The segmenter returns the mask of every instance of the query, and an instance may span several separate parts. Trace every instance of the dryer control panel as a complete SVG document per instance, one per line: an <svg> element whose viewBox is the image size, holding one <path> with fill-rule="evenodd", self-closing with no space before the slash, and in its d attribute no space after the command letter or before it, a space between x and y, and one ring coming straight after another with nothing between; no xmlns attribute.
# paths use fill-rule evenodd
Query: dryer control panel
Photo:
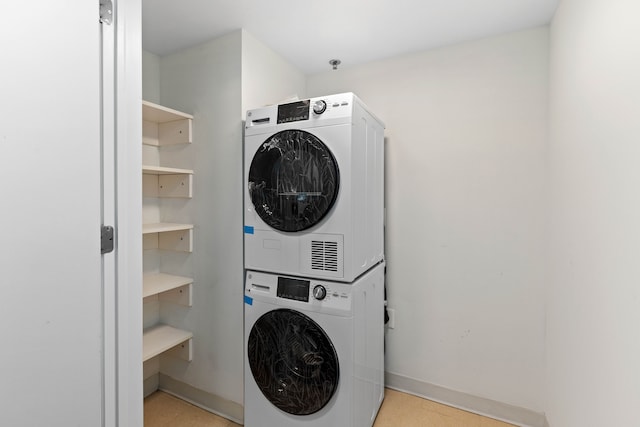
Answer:
<svg viewBox="0 0 640 427"><path fill-rule="evenodd" d="M325 125L350 123L353 112L354 103L359 102L353 93L338 94L300 100L248 110L246 114L245 128L248 135L277 131L279 129L300 128L316 126L321 122Z"/></svg>
<svg viewBox="0 0 640 427"><path fill-rule="evenodd" d="M333 314L347 317L352 311L354 294L359 287L357 284L346 284L321 280L290 277L255 271L246 271L245 298L249 298L251 304L255 304L259 301L279 306Z"/></svg>
<svg viewBox="0 0 640 427"><path fill-rule="evenodd" d="M292 122L305 120L309 120L309 110L310 102L311 101L307 100L300 101L286 104L282 104L278 105L277 114L277 124L287 123Z"/></svg>

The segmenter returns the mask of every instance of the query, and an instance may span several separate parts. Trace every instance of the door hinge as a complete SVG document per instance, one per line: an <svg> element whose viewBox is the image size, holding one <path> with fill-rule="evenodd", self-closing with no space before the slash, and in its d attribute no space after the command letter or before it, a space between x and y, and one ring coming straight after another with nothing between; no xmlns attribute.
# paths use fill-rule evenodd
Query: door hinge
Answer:
<svg viewBox="0 0 640 427"><path fill-rule="evenodd" d="M101 254L111 253L114 249L114 228L111 226L104 226L104 224L101 228Z"/></svg>
<svg viewBox="0 0 640 427"><path fill-rule="evenodd" d="M99 11L100 23L110 25L113 20L113 0L99 0Z"/></svg>

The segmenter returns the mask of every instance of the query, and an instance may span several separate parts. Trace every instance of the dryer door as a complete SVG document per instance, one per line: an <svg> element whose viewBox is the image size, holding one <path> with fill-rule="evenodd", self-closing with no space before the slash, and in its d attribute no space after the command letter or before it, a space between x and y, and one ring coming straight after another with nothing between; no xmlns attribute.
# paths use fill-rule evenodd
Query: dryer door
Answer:
<svg viewBox="0 0 640 427"><path fill-rule="evenodd" d="M339 376L339 366L337 353L329 338L320 326L305 314L289 309L277 309L262 315L256 322L251 330L248 340L248 357L252 375L263 394L270 402L281 410L294 415L310 415L320 410L330 401L338 386Z"/></svg>
<svg viewBox="0 0 640 427"><path fill-rule="evenodd" d="M279 231L294 232L305 230L320 222L331 209L337 199L339 184L339 172L337 163L327 146L313 134L302 130L284 130L273 135L262 144L254 155L249 171L248 184L249 194L256 212L267 225Z"/></svg>

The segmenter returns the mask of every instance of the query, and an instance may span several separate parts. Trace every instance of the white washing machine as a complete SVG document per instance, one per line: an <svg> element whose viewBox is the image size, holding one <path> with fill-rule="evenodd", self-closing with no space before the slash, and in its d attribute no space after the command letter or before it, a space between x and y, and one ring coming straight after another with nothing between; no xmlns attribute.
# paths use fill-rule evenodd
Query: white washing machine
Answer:
<svg viewBox="0 0 640 427"><path fill-rule="evenodd" d="M317 277L349 282L383 260L384 180L384 126L353 93L344 93L256 109L248 111L245 126L244 201L245 269L309 277Z"/></svg>
<svg viewBox="0 0 640 427"><path fill-rule="evenodd" d="M245 291L245 338L244 427L329 427L372 427L384 395L383 292L384 280L384 263L380 263L352 284L322 280L310 280L259 272L247 271Z"/></svg>

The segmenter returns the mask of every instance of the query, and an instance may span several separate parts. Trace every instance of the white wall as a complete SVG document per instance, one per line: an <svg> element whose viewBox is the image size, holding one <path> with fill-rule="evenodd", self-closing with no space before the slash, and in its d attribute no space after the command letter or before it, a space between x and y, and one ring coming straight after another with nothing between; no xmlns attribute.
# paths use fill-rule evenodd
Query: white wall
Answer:
<svg viewBox="0 0 640 427"><path fill-rule="evenodd" d="M243 29L242 34L242 119L244 120L246 110L277 103L285 99L296 97L303 98L306 91L306 76L299 70L248 32Z"/></svg>
<svg viewBox="0 0 640 427"><path fill-rule="evenodd" d="M142 84L142 96L144 100L156 103L160 103L160 60L159 56L147 51L142 50L142 67L144 78Z"/></svg>
<svg viewBox="0 0 640 427"><path fill-rule="evenodd" d="M242 206L241 168L242 150L240 111L241 107L241 33L238 31L212 41L160 58L160 99L162 104L194 115L193 142L189 147L164 148L161 154L161 160L176 167L188 167L194 170L193 200L162 200L174 215L162 220L181 222L186 216L195 223L193 253L182 257L169 254L161 261L177 274L193 275L193 308L187 308L163 303L162 320L194 332L193 349L193 362L187 363L162 359L162 372L180 381L233 402L241 403L243 398L242 327Z"/></svg>
<svg viewBox="0 0 640 427"><path fill-rule="evenodd" d="M145 86L145 97L154 98L154 79L158 78L159 101L164 105L194 114L194 143L188 147L162 148L159 160L166 165L194 169L194 195L192 200L162 200L163 211L173 213L160 219L179 222L192 221L196 224L194 253L187 255L166 254L161 261L162 266L177 274L194 275L192 309L164 303L159 315L162 321L194 331L194 354L192 363L163 359L161 371L172 379L238 405L243 403L243 308L242 147L242 119L246 109L278 101L293 95L303 95L306 85L305 75L245 31L237 31L223 37L180 52L159 58L151 54L144 55L144 77L150 80ZM207 398L200 399L201 394L171 381L166 385L179 388L172 391L194 399L234 418L242 419L242 412L233 412L240 407Z"/></svg>
<svg viewBox="0 0 640 427"><path fill-rule="evenodd" d="M632 0L563 0L551 25L550 228L547 345L547 416L551 427L614 426L640 426L638 407L640 400L640 250L640 200L638 186L640 179L640 35L637 19L640 14L640 3Z"/></svg>
<svg viewBox="0 0 640 427"><path fill-rule="evenodd" d="M393 374L537 411L543 411L544 341L544 194L548 73L548 28L540 28L309 76L307 89L309 97L351 90L360 96L386 123L386 179L388 286L389 304L396 310L396 328L387 332L386 370Z"/></svg>

